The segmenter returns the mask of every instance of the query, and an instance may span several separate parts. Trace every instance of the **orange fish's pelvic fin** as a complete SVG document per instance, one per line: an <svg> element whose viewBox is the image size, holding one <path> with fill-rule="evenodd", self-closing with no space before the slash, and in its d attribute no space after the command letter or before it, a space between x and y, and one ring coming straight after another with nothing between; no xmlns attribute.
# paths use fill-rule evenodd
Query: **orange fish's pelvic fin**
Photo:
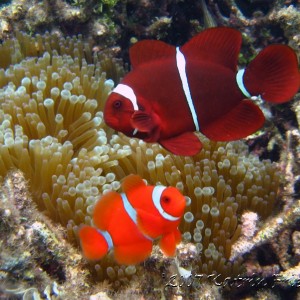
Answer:
<svg viewBox="0 0 300 300"><path fill-rule="evenodd" d="M79 231L79 235L81 242L82 249L85 257L90 260L97 260L101 259L104 255L106 255L108 251L112 248L113 244L112 240L108 232L104 232L100 231L93 227L89 226L83 226Z"/></svg>
<svg viewBox="0 0 300 300"><path fill-rule="evenodd" d="M264 100L274 103L281 103L289 101L297 92L299 90L300 82L300 76L298 68L298 62L296 54L289 46L283 45L270 45L260 52L250 63L245 70L240 70L237 76L237 83L244 94L248 97L260 97ZM240 76L240 72L244 72Z"/></svg>
<svg viewBox="0 0 300 300"><path fill-rule="evenodd" d="M217 141L228 141L237 140L245 137L251 134L256 131L263 126L265 119L263 114L258 106L254 104L251 100L243 100L235 107L229 112L213 122L202 128L202 133L210 139Z"/></svg>
<svg viewBox="0 0 300 300"><path fill-rule="evenodd" d="M143 242L118 246L117 245L114 249L114 256L116 260L119 264L131 265L132 264L137 264L143 261L150 256L152 249L152 241L150 240L143 240Z"/></svg>
<svg viewBox="0 0 300 300"><path fill-rule="evenodd" d="M187 132L180 135L164 140L159 140L159 143L165 148L169 151L177 155L187 156L191 156L197 154L202 148L202 144L197 136L192 132Z"/></svg>
<svg viewBox="0 0 300 300"><path fill-rule="evenodd" d="M159 245L161 249L166 256L174 256L175 254L176 246L177 242L176 240L177 238L173 232L170 232L170 233L163 235L159 242Z"/></svg>

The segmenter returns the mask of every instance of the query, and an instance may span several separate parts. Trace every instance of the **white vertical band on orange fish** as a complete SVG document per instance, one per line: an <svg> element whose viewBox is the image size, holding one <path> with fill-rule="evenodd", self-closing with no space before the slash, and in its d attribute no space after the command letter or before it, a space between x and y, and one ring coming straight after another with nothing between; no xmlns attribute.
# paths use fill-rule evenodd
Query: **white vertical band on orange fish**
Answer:
<svg viewBox="0 0 300 300"><path fill-rule="evenodd" d="M180 50L179 47L176 47L176 61L177 67L180 77L182 84L183 89L189 108L191 112L196 131L199 131L199 125L197 116L191 95L187 77L186 72L186 61L184 56Z"/></svg>
<svg viewBox="0 0 300 300"><path fill-rule="evenodd" d="M154 205L162 217L170 221L176 221L180 219L180 217L175 217L165 212L161 205L161 196L163 192L166 188L165 186L155 186L152 193L152 200Z"/></svg>
<svg viewBox="0 0 300 300"><path fill-rule="evenodd" d="M137 225L137 213L136 211L129 201L126 194L124 193L122 193L120 194L123 202L123 207L124 205L125 210L132 221ZM153 239L147 235L141 232L145 238L149 239L149 240L153 241Z"/></svg>
<svg viewBox="0 0 300 300"><path fill-rule="evenodd" d="M123 84L118 84L113 90L112 92L117 93L126 98L130 100L133 105L134 110L138 110L137 99L135 94L132 88L127 85Z"/></svg>
<svg viewBox="0 0 300 300"><path fill-rule="evenodd" d="M244 95L245 96L248 98L251 98L251 95L247 90L244 84L243 78L245 70L246 69L242 69L238 71L236 75L236 81L239 88Z"/></svg>
<svg viewBox="0 0 300 300"><path fill-rule="evenodd" d="M108 233L110 232L99 230L101 229L97 229L98 233L100 233L104 238L108 246L108 252L113 246L113 242L110 234Z"/></svg>

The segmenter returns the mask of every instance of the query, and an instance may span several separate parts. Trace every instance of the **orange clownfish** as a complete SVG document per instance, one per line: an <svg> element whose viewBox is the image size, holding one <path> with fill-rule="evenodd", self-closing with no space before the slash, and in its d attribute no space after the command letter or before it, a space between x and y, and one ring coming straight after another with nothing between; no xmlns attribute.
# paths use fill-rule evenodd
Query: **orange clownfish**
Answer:
<svg viewBox="0 0 300 300"><path fill-rule="evenodd" d="M93 221L96 227L86 226L81 227L79 231L79 235L84 256L88 259L93 260L101 259L108 251L113 250L115 259L118 263L127 265L140 263L151 255L153 241L159 238L159 245L164 254L168 256L174 256L176 245L181 241L181 234L178 227L185 208L186 202L184 197L175 187L155 186L147 186L143 180L137 175L128 175L122 183L123 194L111 191L106 194L96 203L93 214Z"/></svg>
<svg viewBox="0 0 300 300"><path fill-rule="evenodd" d="M213 141L228 141L241 139L257 131L264 123L265 118L259 107L253 103L252 99L261 99L274 103L282 103L290 100L298 92L300 80L297 57L294 51L286 45L270 45L260 52L254 60L244 69L237 71L237 63L242 40L240 32L232 28L221 27L208 29L198 34L181 47L174 47L161 41L149 40L140 41L132 46L129 53L132 69L114 89L107 100L104 111L104 121L111 127L131 137L136 137L148 142L158 142L166 149L177 155L194 155L202 149L202 143L193 132L199 131Z"/></svg>

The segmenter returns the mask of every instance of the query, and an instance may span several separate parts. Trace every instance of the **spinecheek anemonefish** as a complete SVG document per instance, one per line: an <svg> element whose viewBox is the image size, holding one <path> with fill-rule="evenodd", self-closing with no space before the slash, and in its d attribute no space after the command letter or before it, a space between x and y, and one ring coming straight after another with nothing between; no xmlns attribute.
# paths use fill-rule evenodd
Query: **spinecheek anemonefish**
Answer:
<svg viewBox="0 0 300 300"><path fill-rule="evenodd" d="M227 141L240 139L255 132L263 125L265 118L258 106L254 104L251 98L258 98L274 103L282 103L290 100L299 89L300 79L296 54L291 48L285 45L271 45L262 50L252 62L244 69L237 71L237 63L242 39L240 33L234 29L223 27L206 29L184 45L176 48L161 41L147 40L140 41L130 48L130 57L132 69L116 87L109 96L104 109L104 121L111 127L131 137L136 137L148 142L157 142L173 153L179 155L194 155L200 151L202 147L201 142L194 132L199 131L212 140L221 141Z"/></svg>
<svg viewBox="0 0 300 300"><path fill-rule="evenodd" d="M186 202L184 197L175 187L155 186L147 186L141 178L137 175L128 175L122 183L123 194L111 191L106 194L96 203L93 214L93 221L96 227L89 226L85 225L80 228L79 235L84 256L88 259L93 260L97 260L106 255L108 251L113 250L114 256L118 263L127 265L140 263L150 255L152 250L153 241L159 239L159 245L164 254L172 257L175 253L176 245L181 241L181 234L178 227L185 208Z"/></svg>

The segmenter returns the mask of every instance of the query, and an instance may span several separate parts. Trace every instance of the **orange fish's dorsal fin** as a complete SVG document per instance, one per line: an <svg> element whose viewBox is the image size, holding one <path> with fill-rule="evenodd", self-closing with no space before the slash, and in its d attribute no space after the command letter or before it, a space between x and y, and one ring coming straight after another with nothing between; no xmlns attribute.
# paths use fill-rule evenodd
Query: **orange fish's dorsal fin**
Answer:
<svg viewBox="0 0 300 300"><path fill-rule="evenodd" d="M79 235L84 256L88 259L93 260L98 260L102 258L107 252L109 250L109 246L106 241L104 236L100 233L98 232L96 228L89 226L82 226L79 230Z"/></svg>
<svg viewBox="0 0 300 300"><path fill-rule="evenodd" d="M111 191L102 196L96 204L94 210L93 215L93 219L94 223L99 229L103 230L107 230L107 227L111 219L113 214L116 209L118 204L121 200L120 196L117 192Z"/></svg>
<svg viewBox="0 0 300 300"><path fill-rule="evenodd" d="M152 241L144 239L138 243L116 246L114 248L114 256L116 260L119 264L132 265L137 264L143 261L150 256L152 249Z"/></svg>
<svg viewBox="0 0 300 300"><path fill-rule="evenodd" d="M242 100L236 107L220 118L212 122L206 126L201 130L203 134L207 136L209 139L217 141L228 141L237 140L245 137L255 132L263 126L265 119L263 114L257 105L256 105L250 100Z"/></svg>
<svg viewBox="0 0 300 300"><path fill-rule="evenodd" d="M238 57L241 45L242 40L241 33L235 29L224 27L217 27L208 29L200 33L194 37L189 41L181 47L183 54L188 58L198 59L202 61L209 61L214 63L219 64L236 71L237 67Z"/></svg>
<svg viewBox="0 0 300 300"><path fill-rule="evenodd" d="M140 176L132 174L131 174L124 178L121 184L123 192L126 194L131 191L141 187L145 187L146 185L142 178Z"/></svg>
<svg viewBox="0 0 300 300"><path fill-rule="evenodd" d="M162 235L164 226L164 222L163 219L156 216L144 210L140 209L136 209L137 215L137 225L139 229L144 234L154 239Z"/></svg>
<svg viewBox="0 0 300 300"><path fill-rule="evenodd" d="M163 235L159 242L159 245L161 249L166 256L174 256L177 242L175 238L175 234L172 232L169 233L164 235Z"/></svg>
<svg viewBox="0 0 300 300"><path fill-rule="evenodd" d="M159 140L159 143L165 148L169 151L173 153L173 154L185 156L191 156L197 154L202 148L202 144L197 136L192 132L187 132L180 135L164 140Z"/></svg>
<svg viewBox="0 0 300 300"><path fill-rule="evenodd" d="M133 45L129 50L130 60L132 67L135 68L139 65L166 58L174 56L175 58L175 47L172 46L165 43L161 41L155 40L142 40Z"/></svg>

